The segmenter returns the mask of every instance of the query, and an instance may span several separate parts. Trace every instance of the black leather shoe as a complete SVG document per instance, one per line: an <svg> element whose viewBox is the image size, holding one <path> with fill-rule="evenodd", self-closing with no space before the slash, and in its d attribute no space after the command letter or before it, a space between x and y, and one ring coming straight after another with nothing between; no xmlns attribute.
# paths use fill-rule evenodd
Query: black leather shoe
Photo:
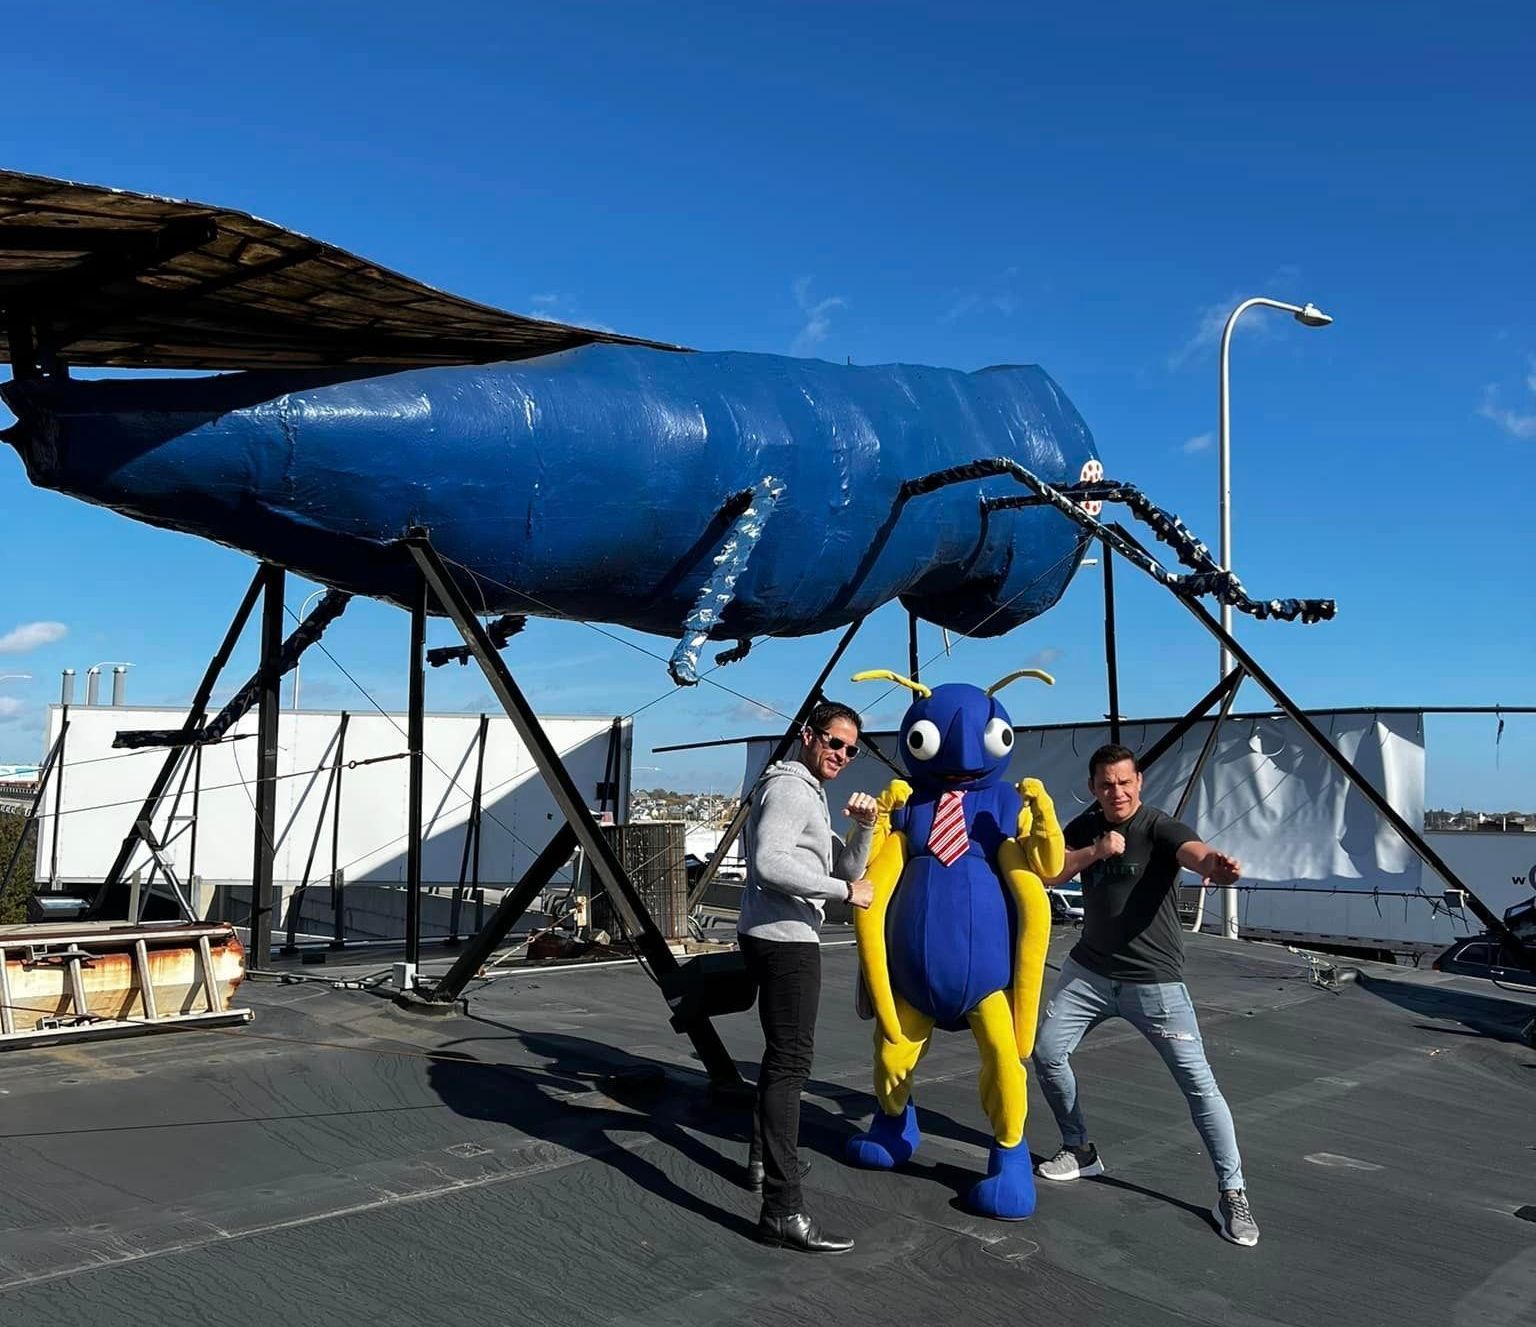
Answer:
<svg viewBox="0 0 1536 1327"><path fill-rule="evenodd" d="M749 1161L747 1167L747 1188L754 1193L761 1193L765 1183L765 1168L762 1162ZM798 1176L803 1179L811 1167L811 1162L809 1158L800 1158Z"/></svg>
<svg viewBox="0 0 1536 1327"><path fill-rule="evenodd" d="M780 1247L804 1252L836 1254L850 1251L854 1245L853 1239L826 1235L807 1213L797 1213L783 1217L771 1217L764 1215L757 1226L756 1234L758 1241L770 1247Z"/></svg>

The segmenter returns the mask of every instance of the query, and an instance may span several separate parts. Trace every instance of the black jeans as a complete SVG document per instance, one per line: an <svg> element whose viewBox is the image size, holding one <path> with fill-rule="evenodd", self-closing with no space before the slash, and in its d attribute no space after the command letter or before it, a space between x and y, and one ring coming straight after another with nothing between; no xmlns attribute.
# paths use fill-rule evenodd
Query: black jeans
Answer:
<svg viewBox="0 0 1536 1327"><path fill-rule="evenodd" d="M814 1031L821 986L821 955L819 943L769 941L742 935L739 942L748 968L759 984L758 1009L766 1045L757 1084L757 1104L754 1122L753 1152L764 1164L763 1215L776 1217L787 1216L804 1210L798 1153L798 1138L802 1089L809 1076L814 1052Z"/></svg>

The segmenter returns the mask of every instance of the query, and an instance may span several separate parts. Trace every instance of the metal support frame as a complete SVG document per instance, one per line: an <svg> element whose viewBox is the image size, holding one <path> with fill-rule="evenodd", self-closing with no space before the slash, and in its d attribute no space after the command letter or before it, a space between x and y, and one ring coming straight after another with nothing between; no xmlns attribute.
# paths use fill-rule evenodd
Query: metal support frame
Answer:
<svg viewBox="0 0 1536 1327"><path fill-rule="evenodd" d="M403 543L423 578L422 610L427 589L459 631L530 754L556 804L613 901L639 953L659 983L681 968L610 843L582 798L538 718L476 616L473 608L439 557L424 530L416 530ZM685 1028L714 1086L738 1086L741 1080L734 1061L708 1019L691 1021Z"/></svg>
<svg viewBox="0 0 1536 1327"><path fill-rule="evenodd" d="M790 724L770 755L768 764L782 760L802 731L811 711L822 698L822 689L863 623L862 618L849 625L816 680L807 692ZM697 907L713 882L721 864L739 836L750 813L752 790L744 789L738 808L723 833L720 841L690 893L686 906L690 913Z"/></svg>
<svg viewBox="0 0 1536 1327"><path fill-rule="evenodd" d="M48 882L50 890L56 890L59 882L58 861L60 826L64 788L66 737L69 726L69 706L65 705L61 714L61 725L57 751L57 773L54 790L54 814L50 828L50 861Z"/></svg>
<svg viewBox="0 0 1536 1327"><path fill-rule="evenodd" d="M1209 691L1145 752L1138 755L1138 768L1143 771L1151 767L1205 717L1212 705L1225 698L1236 686L1240 677L1240 670L1235 669Z"/></svg>
<svg viewBox="0 0 1536 1327"><path fill-rule="evenodd" d="M342 713L335 740L335 752L330 767L300 883L288 900L285 944L280 952L287 957L298 953L297 934L301 911L308 892L314 862L334 792L339 806L339 788L343 766L342 755L349 715ZM333 824L331 877L336 875L336 855L337 839Z"/></svg>
<svg viewBox="0 0 1536 1327"><path fill-rule="evenodd" d="M257 570L228 628L221 644L209 662L184 722L182 732L189 736L202 726L211 694L243 631L266 581L266 567ZM137 824L153 818L185 752L185 747L176 747L168 752L114 860L97 892L90 911L92 915L99 915L113 890L121 881L138 846Z"/></svg>
<svg viewBox="0 0 1536 1327"><path fill-rule="evenodd" d="M254 797L255 808L250 920L250 968L263 968L269 963L271 954L276 828L276 788L279 744L280 684L279 658L282 646L283 608L286 573L282 568L264 563L260 575L263 599L258 710L258 765Z"/></svg>
<svg viewBox="0 0 1536 1327"><path fill-rule="evenodd" d="M62 776L61 758L70 720L66 717L62 720L60 732L48 752L39 773L38 784L33 796L32 803L24 818L22 826L0 882L0 895L8 888L14 871L26 843L27 836L36 827L37 813L45 797L50 779L57 765ZM56 798L54 820L56 826L58 815L58 806Z"/></svg>
<svg viewBox="0 0 1536 1327"><path fill-rule="evenodd" d="M1113 552L1108 542L1101 539L1104 593L1105 648L1110 741L1119 745L1121 738L1113 567Z"/></svg>
<svg viewBox="0 0 1536 1327"><path fill-rule="evenodd" d="M425 578L418 578L412 596L410 621L408 726L408 781L405 934L405 962L413 966L419 962L421 935L422 832L425 724L425 653L427 602L427 584Z"/></svg>
<svg viewBox="0 0 1536 1327"><path fill-rule="evenodd" d="M577 848L577 834L568 823L561 827L525 873L514 890L509 891L485 925L477 931L451 968L432 990L433 1001L452 1001L461 997L465 987L551 881L554 875L570 858Z"/></svg>
<svg viewBox="0 0 1536 1327"><path fill-rule="evenodd" d="M197 920L195 910L183 889L172 865L164 854L165 844L159 840L149 822L143 820L137 827L139 836L150 853L155 866L164 876L181 909L181 921L189 923ZM138 925L141 921L140 916L135 915L128 918L131 924Z"/></svg>
<svg viewBox="0 0 1536 1327"><path fill-rule="evenodd" d="M920 660L918 634L918 614L908 611L908 676L913 682L920 681Z"/></svg>
<svg viewBox="0 0 1536 1327"><path fill-rule="evenodd" d="M345 738L351 715L344 710L341 714L336 756L337 779L332 820L331 863L330 882L333 911L333 935L328 947L332 950L343 950L346 946L344 927L344 873L339 863L339 843L342 808L343 781L341 772L345 763Z"/></svg>
<svg viewBox="0 0 1536 1327"><path fill-rule="evenodd" d="M1220 709L1207 734L1194 767L1189 776L1174 813L1174 819L1181 821L1215 749L1223 726L1230 713L1246 673L1239 664L1232 670L1234 681L1223 700ZM1191 930L1197 932L1201 930L1207 890L1202 883Z"/></svg>
<svg viewBox="0 0 1536 1327"><path fill-rule="evenodd" d="M462 905L466 888L478 889L480 881L481 837L484 763L488 734L489 716L482 712L476 738L476 770L469 815L465 827L465 835L458 880L451 903L449 936L446 943L457 946L461 941L459 930L462 913ZM477 917L476 934L480 931Z"/></svg>

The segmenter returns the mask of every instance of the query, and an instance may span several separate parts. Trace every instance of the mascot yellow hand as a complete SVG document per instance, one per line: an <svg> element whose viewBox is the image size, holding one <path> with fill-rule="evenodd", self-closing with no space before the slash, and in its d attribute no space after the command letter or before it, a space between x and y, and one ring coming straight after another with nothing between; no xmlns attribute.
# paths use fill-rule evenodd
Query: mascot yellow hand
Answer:
<svg viewBox="0 0 1536 1327"><path fill-rule="evenodd" d="M1033 870L1042 877L1056 877L1063 869L1065 848L1063 834L1057 818L1053 802L1040 779L1027 777L1017 787L1022 802L1017 832L1017 839L1023 847L1026 859Z"/></svg>
<svg viewBox="0 0 1536 1327"><path fill-rule="evenodd" d="M890 820L892 811L904 806L912 795L912 786L902 779L896 779L876 798L877 818L873 829L869 860L872 864L878 859L890 830Z"/></svg>

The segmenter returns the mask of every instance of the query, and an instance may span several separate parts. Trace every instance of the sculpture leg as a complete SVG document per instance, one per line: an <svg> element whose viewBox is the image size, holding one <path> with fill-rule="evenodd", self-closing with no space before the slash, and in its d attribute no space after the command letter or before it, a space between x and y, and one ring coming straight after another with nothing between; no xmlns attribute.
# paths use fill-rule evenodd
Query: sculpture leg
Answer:
<svg viewBox="0 0 1536 1327"><path fill-rule="evenodd" d="M967 1016L981 1056L980 1093L996 1139L989 1156L988 1176L973 1187L967 1201L974 1211L1000 1219L1024 1219L1034 1213L1035 1190L1030 1153L1023 1136L1027 1107L1025 1071L1019 1057L1008 994L1000 991L989 995Z"/></svg>
<svg viewBox="0 0 1536 1327"><path fill-rule="evenodd" d="M932 1019L918 1012L898 994L894 997L901 1035L896 1042L887 1040L875 1024L874 1086L879 1107L869 1130L850 1139L845 1152L850 1163L864 1168L891 1169L908 1161L922 1140L910 1098L911 1077L929 1043L933 1026Z"/></svg>

